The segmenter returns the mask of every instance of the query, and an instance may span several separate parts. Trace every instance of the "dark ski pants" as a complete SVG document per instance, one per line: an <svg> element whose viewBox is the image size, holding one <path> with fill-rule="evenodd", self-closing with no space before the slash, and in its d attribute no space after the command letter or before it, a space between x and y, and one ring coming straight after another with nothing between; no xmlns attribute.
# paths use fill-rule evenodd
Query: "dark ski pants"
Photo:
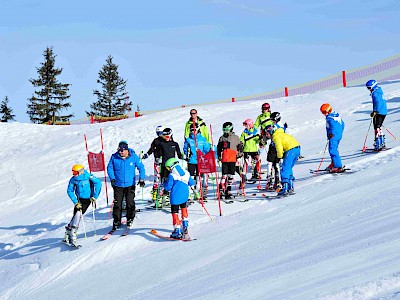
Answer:
<svg viewBox="0 0 400 300"><path fill-rule="evenodd" d="M135 194L135 186L124 187L120 187L115 186L114 189L113 215L114 223L119 224L121 224L122 214L122 203L124 196L126 200L126 208L127 210L126 215L127 221L129 220L133 220L135 217L135 200L134 202Z"/></svg>

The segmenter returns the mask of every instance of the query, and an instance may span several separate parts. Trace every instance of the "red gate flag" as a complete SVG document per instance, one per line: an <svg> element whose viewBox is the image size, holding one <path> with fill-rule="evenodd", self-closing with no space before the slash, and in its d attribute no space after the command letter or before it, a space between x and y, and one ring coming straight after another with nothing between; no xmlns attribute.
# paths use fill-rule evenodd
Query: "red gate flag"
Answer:
<svg viewBox="0 0 400 300"><path fill-rule="evenodd" d="M217 168L216 164L215 153L212 149L208 153L204 154L199 150L195 152L197 153L198 169L200 174L217 172Z"/></svg>
<svg viewBox="0 0 400 300"><path fill-rule="evenodd" d="M101 152L99 153L88 152L88 158L89 168L91 172L96 172L103 171L105 170L104 165L105 167L104 160L104 153Z"/></svg>

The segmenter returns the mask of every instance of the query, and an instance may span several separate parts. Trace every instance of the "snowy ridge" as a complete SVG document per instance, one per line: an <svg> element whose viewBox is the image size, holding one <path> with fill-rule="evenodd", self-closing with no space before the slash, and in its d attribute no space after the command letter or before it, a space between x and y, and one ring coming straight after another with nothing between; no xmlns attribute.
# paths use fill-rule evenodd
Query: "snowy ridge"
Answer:
<svg viewBox="0 0 400 300"><path fill-rule="evenodd" d="M0 125L0 182L2 189L0 208L0 299L68 299L75 297L87 299L109 298L148 299L314 299L389 299L400 297L399 274L400 257L398 253L400 226L398 192L400 157L400 144L386 132L388 151L366 154L361 151L370 120L369 115L372 105L366 88L356 87L268 101L275 112L280 110L283 120L289 124L288 132L300 141L304 157L294 167L296 195L268 202L256 189L257 184L245 186L247 195L258 193L245 203L221 204L223 216L219 216L218 203L211 199L205 206L212 216L213 222L196 202L189 207L190 234L198 240L188 243L177 243L161 240L148 233L153 228L165 235L172 231L171 218L169 212L140 209L129 236L121 237L122 229L105 241L99 240L111 227L104 186L97 205L95 228L90 207L84 217L87 239L83 233L83 225L79 227L78 238L82 248L75 250L60 243L65 225L71 217L73 206L66 194L71 165L87 162L83 134L87 136L90 151L100 152L99 128L103 130L106 159L114 152L120 139L125 139L136 152L147 151L154 136L154 128L160 124L173 128L175 140L183 146L183 125L189 117L189 108L181 108L143 117L104 124L58 127L13 123ZM321 161L326 141L324 117L318 112L322 102L330 102L347 123L340 147L343 163L355 173L314 176L308 169L316 169ZM240 135L243 120L250 117L256 119L263 101L245 103L209 105L199 109L199 116L213 127L215 143L221 134L221 126L226 121L234 122L234 131ZM383 125L400 138L399 114L400 83L382 84L388 103L389 114ZM150 197L153 162L150 158L144 161L147 173L145 189L137 188L136 203L138 208L145 208ZM185 289L176 289L176 283L185 282ZM266 153L262 149L262 164L265 169ZM366 145L372 147L372 129ZM330 162L326 152L322 169ZM209 196L213 194L213 187L210 180ZM95 174L102 180L104 175L100 172ZM113 199L109 188L109 203Z"/></svg>

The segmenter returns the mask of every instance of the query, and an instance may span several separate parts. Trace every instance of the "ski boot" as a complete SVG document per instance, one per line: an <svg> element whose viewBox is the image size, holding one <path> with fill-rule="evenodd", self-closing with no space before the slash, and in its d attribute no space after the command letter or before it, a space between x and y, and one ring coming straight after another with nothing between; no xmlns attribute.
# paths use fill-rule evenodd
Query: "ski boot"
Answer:
<svg viewBox="0 0 400 300"><path fill-rule="evenodd" d="M282 183L282 187L278 193L279 196L283 196L288 194L289 188L289 184L287 182L283 182L285 183Z"/></svg>
<svg viewBox="0 0 400 300"><path fill-rule="evenodd" d="M294 192L293 180L289 180L288 187L288 194L293 194Z"/></svg>
<svg viewBox="0 0 400 300"><path fill-rule="evenodd" d="M79 228L72 226L69 232L69 243L72 244L76 245L77 243L77 229Z"/></svg>
<svg viewBox="0 0 400 300"><path fill-rule="evenodd" d="M181 237L185 238L189 238L188 227L188 221L187 219L183 219L182 222L182 234L183 236Z"/></svg>
<svg viewBox="0 0 400 300"><path fill-rule="evenodd" d="M69 245L70 241L71 229L69 223L66 227L65 225L65 232L63 241L64 243L68 243Z"/></svg>
<svg viewBox="0 0 400 300"><path fill-rule="evenodd" d="M127 224L126 222L127 228L130 228L128 229L132 228L133 224L133 219L131 219L127 220Z"/></svg>
<svg viewBox="0 0 400 300"><path fill-rule="evenodd" d="M175 228L173 232L171 233L170 237L176 239L181 239L182 237L182 231L180 227L176 227L178 228Z"/></svg>
<svg viewBox="0 0 400 300"><path fill-rule="evenodd" d="M332 162L328 165L329 166L325 168L325 171L330 171L333 167L333 163Z"/></svg>

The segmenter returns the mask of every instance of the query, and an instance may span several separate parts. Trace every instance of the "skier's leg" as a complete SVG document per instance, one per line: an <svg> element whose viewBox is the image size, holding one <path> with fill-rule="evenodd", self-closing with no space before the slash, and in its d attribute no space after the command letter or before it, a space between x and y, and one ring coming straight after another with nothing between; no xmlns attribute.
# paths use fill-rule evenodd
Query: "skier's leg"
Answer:
<svg viewBox="0 0 400 300"><path fill-rule="evenodd" d="M124 188L115 186L114 189L114 193L113 212L113 229L117 229L121 224L122 214L122 202L124 195Z"/></svg>
<svg viewBox="0 0 400 300"><path fill-rule="evenodd" d="M126 216L127 222L127 227L131 227L133 223L134 217L135 219L135 214L136 210L135 203L134 198L135 200L135 185L132 186L127 188L125 188L125 193L127 208Z"/></svg>

